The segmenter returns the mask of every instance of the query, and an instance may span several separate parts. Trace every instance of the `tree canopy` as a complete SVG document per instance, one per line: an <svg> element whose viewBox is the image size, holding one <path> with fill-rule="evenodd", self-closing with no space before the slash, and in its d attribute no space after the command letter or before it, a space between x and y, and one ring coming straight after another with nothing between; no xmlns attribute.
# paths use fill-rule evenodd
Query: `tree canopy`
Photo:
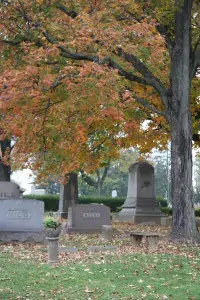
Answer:
<svg viewBox="0 0 200 300"><path fill-rule="evenodd" d="M105 59L98 65L91 62L74 61L72 57L65 58L64 47L65 43L76 52L78 46L80 51L90 51L94 54L105 55L114 49L115 31L115 26L121 22L121 26L118 30L118 43L131 38L131 28L125 40L124 31L130 26L131 20L118 20L122 8L129 11L138 8L129 4L110 2L110 9L105 9L108 2L72 1L69 7L58 1L32 1L28 3L21 1L14 1L11 6L8 1L2 5L1 28L1 50L2 54L1 67L1 74L2 132L1 137L16 136L16 144L13 159L28 166L32 165L37 170L42 170L41 174L63 170L63 174L81 167L90 171L102 165L105 160L117 157L120 147L138 146L142 152L146 152L153 148L165 145L169 136L166 130L167 124L163 125L164 119L149 113L147 109L138 110L137 104L133 101L129 92L131 87L141 95L148 94L154 103L159 104L159 98L150 86L144 89L141 85L142 81L133 85L124 78L118 76L120 64L115 63L114 69L110 67L110 62ZM130 69L128 77L138 78L131 73L131 64L123 61L121 56L117 55L121 63ZM148 130L142 128L141 124L149 118L149 125ZM139 41L140 29L134 38ZM108 27L104 35L104 25ZM111 38L106 39L109 33ZM99 38L99 42L95 39ZM144 53L144 57L148 55Z"/></svg>

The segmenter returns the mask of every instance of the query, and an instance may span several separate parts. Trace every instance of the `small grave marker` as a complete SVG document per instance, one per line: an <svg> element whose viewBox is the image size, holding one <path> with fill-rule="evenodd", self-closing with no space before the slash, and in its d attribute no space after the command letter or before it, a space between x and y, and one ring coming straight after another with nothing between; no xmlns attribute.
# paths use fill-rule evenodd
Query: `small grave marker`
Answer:
<svg viewBox="0 0 200 300"><path fill-rule="evenodd" d="M84 232L88 233L97 232L101 232L102 228L102 225L110 225L110 208L104 205L96 204L78 204L69 208L68 212L68 216L67 231L70 232Z"/></svg>

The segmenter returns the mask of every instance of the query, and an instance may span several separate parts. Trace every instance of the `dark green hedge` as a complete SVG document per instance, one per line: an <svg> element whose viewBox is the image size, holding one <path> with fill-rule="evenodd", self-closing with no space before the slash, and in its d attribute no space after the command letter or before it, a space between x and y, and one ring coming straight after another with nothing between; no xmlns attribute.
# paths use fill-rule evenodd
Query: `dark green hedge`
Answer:
<svg viewBox="0 0 200 300"><path fill-rule="evenodd" d="M107 205L111 210L112 212L116 211L117 207L121 207L123 204L125 200L125 199L120 198L116 198L106 197L108 198L102 197L91 197L81 196L83 197L79 197L79 199L78 203L81 204L88 204L95 203ZM34 199L43 201L45 206L45 211L57 211L59 206L59 196L57 195L25 195L24 198L30 199Z"/></svg>
<svg viewBox="0 0 200 300"><path fill-rule="evenodd" d="M48 194L42 195L34 195L30 194L28 195L24 195L24 198L29 199L33 199L40 200L44 202L45 211L58 211L59 203L59 196L57 195Z"/></svg>
<svg viewBox="0 0 200 300"><path fill-rule="evenodd" d="M111 212L116 212L117 208L122 206L125 200L125 198L121 198L117 197L116 198L108 197L91 197L81 196L83 197L79 197L79 203L82 204L90 204L94 203L103 204L109 207L110 207Z"/></svg>
<svg viewBox="0 0 200 300"><path fill-rule="evenodd" d="M161 210L165 215L167 215L171 216L172 214L172 208L168 207L161 207L160 211ZM195 215L196 217L200 217L200 208L196 208L195 211Z"/></svg>
<svg viewBox="0 0 200 300"><path fill-rule="evenodd" d="M115 197L117 198L107 197L102 197L82 196L80 197L79 198L79 204L88 204L95 203L107 205L111 210L111 212L115 212L119 211L125 200L125 198L121 198ZM25 195L24 198L40 200L44 201L45 209L45 211L58 211L59 203L59 195L46 194L44 195ZM165 200L160 197L156 199L158 203L159 203L160 207L164 206L163 209L168 207L165 207L167 203L166 200Z"/></svg>

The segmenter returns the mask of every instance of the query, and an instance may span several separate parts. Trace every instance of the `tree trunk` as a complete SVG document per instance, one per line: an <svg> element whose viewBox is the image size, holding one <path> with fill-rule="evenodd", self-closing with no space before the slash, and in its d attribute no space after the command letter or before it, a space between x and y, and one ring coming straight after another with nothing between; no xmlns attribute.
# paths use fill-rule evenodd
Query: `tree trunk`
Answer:
<svg viewBox="0 0 200 300"><path fill-rule="evenodd" d="M172 193L173 221L172 230L172 240L186 240L197 241L199 235L196 224L193 201L192 174L192 127L190 111L182 117L178 118L174 118L171 123L171 171Z"/></svg>
<svg viewBox="0 0 200 300"><path fill-rule="evenodd" d="M102 185L101 180L99 181L98 179L97 186L97 191L99 198L102 194Z"/></svg>
<svg viewBox="0 0 200 300"><path fill-rule="evenodd" d="M192 119L190 109L190 87L191 83L190 74L190 62L191 40L191 20L192 0L175 0L176 11L175 14L175 34L174 45L171 57L172 61L171 60L170 86L168 98L167 115L170 126L171 138L171 171L172 187L171 191L172 195L173 220L172 231L172 240L178 240L197 241L199 236L198 230L196 225L193 201L192 174Z"/></svg>
<svg viewBox="0 0 200 300"><path fill-rule="evenodd" d="M77 174L75 173L70 173L69 176L68 180L66 184L61 186L60 192L59 203L59 211L64 218L67 217L69 205L70 206L77 204L78 200L78 181Z"/></svg>
<svg viewBox="0 0 200 300"><path fill-rule="evenodd" d="M10 182L10 166L8 165L4 165L1 161L0 166L0 181L5 181Z"/></svg>
<svg viewBox="0 0 200 300"><path fill-rule="evenodd" d="M0 181L6 181L10 182L11 169L9 165L3 163L3 159L6 153L7 150L9 155L10 154L11 146L11 141L7 139L5 139L0 141L0 147L1 152L0 163Z"/></svg>

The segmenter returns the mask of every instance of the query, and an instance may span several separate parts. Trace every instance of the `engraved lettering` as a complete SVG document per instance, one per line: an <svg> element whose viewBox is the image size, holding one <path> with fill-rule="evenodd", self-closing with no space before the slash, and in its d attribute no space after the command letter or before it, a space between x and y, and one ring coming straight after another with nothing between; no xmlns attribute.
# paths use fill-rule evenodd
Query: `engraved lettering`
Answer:
<svg viewBox="0 0 200 300"><path fill-rule="evenodd" d="M84 213L82 214L83 218L100 218L100 213L90 212L92 213Z"/></svg>
<svg viewBox="0 0 200 300"><path fill-rule="evenodd" d="M7 217L13 219L30 219L31 217L31 213L25 210L21 211L13 210L9 210L7 213Z"/></svg>

